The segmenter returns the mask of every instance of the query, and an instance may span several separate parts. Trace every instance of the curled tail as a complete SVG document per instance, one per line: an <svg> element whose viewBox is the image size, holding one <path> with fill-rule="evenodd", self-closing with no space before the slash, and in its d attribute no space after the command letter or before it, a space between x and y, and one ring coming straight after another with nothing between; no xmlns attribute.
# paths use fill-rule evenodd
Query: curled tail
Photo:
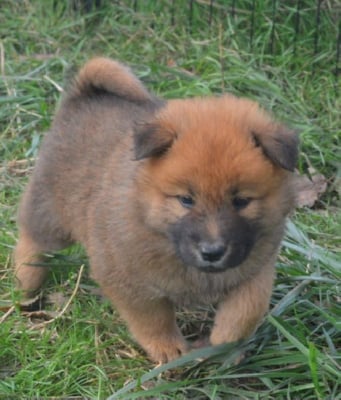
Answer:
<svg viewBox="0 0 341 400"><path fill-rule="evenodd" d="M74 96L84 96L94 94L103 91L125 99L129 101L138 102L152 100L152 96L146 89L141 82L132 72L129 67L108 58L98 57L90 60L83 66L76 77L73 87L69 91L69 95Z"/></svg>

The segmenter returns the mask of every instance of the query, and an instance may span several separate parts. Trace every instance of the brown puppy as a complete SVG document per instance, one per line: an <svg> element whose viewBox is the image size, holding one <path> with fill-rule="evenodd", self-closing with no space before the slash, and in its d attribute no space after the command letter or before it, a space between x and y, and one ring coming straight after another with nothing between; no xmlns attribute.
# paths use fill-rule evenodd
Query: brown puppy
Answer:
<svg viewBox="0 0 341 400"><path fill-rule="evenodd" d="M162 101L151 95L127 67L109 59L95 58L85 65L60 105L50 132L45 137L34 172L22 201L19 214L19 240L15 252L16 275L21 288L28 293L35 291L42 283L48 270L31 265L38 262L43 253L61 249L76 241L84 245L90 260L92 275L122 315L136 339L154 360L165 362L187 351L188 347L176 324L174 306L203 303L218 303L218 309L210 339L212 344L235 341L251 334L267 310L274 277L274 264L283 233L286 217L294 203L292 173L296 163L298 142L295 134L274 121L252 101L229 96Z"/></svg>

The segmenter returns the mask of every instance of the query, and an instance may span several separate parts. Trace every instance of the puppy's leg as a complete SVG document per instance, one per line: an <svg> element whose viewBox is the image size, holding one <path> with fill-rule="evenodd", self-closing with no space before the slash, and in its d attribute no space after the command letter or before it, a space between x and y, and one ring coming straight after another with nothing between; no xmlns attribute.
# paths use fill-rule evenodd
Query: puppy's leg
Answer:
<svg viewBox="0 0 341 400"><path fill-rule="evenodd" d="M71 244L68 233L66 234L61 224L53 207L53 201L50 200L50 195L48 190L43 191L40 186L30 185L25 193L19 212L19 238L14 253L14 261L16 282L16 286L27 296L33 295L36 290L39 289L47 275L48 271L47 267L37 265L44 260L43 254L49 252L56 251L66 247Z"/></svg>
<svg viewBox="0 0 341 400"><path fill-rule="evenodd" d="M23 228L20 232L18 242L14 252L15 274L17 287L23 291L28 296L32 295L37 289L39 289L46 277L48 272L48 268L35 265L42 261L42 254L45 249L35 241L33 239Z"/></svg>
<svg viewBox="0 0 341 400"><path fill-rule="evenodd" d="M127 323L130 331L137 341L145 350L154 361L164 363L174 359L187 352L188 348L187 344L180 331L176 323L175 314L172 304L167 299L147 300L140 300L132 295L132 298L118 299L116 295L113 302L122 317Z"/></svg>
<svg viewBox="0 0 341 400"><path fill-rule="evenodd" d="M215 319L214 326L210 338L211 344L216 345L235 341L246 338L252 334L268 309L271 295L274 277L274 269L272 265L267 265L256 276L244 282L239 286L231 291L223 302L219 306Z"/></svg>

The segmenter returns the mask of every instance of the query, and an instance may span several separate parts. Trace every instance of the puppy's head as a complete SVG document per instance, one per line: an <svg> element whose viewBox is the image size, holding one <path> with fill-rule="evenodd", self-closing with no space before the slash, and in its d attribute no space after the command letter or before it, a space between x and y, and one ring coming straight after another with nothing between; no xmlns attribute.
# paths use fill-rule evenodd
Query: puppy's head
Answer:
<svg viewBox="0 0 341 400"><path fill-rule="evenodd" d="M168 236L182 261L186 264L207 272L217 272L240 265L246 260L259 240L281 235L284 219L294 203L290 183L290 172L294 170L298 152L298 140L295 134L274 121L252 101L226 96L220 98L177 100L170 101L151 122L138 129L135 135L135 157L141 164L137 181L146 223L150 228Z"/></svg>

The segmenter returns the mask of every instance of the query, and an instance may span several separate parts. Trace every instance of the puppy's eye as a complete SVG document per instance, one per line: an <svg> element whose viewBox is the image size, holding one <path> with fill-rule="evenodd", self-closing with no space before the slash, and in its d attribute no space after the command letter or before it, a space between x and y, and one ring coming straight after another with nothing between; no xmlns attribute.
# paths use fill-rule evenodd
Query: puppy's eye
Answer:
<svg viewBox="0 0 341 400"><path fill-rule="evenodd" d="M247 197L239 197L237 196L233 198L232 203L234 207L237 211L245 208L249 205L252 200L251 198Z"/></svg>
<svg viewBox="0 0 341 400"><path fill-rule="evenodd" d="M190 196L184 196L179 195L177 198L181 205L186 208L190 208L189 209L193 207L195 203L194 199Z"/></svg>

